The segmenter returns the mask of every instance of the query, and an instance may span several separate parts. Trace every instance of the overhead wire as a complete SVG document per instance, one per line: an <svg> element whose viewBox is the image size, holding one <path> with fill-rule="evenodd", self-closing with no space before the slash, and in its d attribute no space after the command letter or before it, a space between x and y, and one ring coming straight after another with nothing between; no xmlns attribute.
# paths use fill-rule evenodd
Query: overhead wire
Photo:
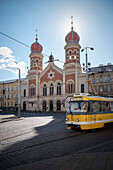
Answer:
<svg viewBox="0 0 113 170"><path fill-rule="evenodd" d="M27 69L29 68L27 67L26 67L13 60L1 54L0 54L2 57L7 59L21 66L22 67L26 68Z"/></svg>
<svg viewBox="0 0 113 170"><path fill-rule="evenodd" d="M17 42L29 48L32 48L28 45L27 45L24 43L8 35L1 32L0 33L1 34ZM48 57L49 57L47 54L43 53L42 54L44 55Z"/></svg>

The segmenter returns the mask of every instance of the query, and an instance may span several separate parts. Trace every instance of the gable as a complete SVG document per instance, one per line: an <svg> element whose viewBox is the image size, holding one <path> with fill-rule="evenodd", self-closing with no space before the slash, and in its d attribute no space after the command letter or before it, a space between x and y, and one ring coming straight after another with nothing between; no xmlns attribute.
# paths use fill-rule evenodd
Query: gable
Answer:
<svg viewBox="0 0 113 170"><path fill-rule="evenodd" d="M54 65L51 65L49 64L42 73L40 77L40 82L41 84L44 80L46 82L59 80L63 81L63 72L60 68L53 64Z"/></svg>

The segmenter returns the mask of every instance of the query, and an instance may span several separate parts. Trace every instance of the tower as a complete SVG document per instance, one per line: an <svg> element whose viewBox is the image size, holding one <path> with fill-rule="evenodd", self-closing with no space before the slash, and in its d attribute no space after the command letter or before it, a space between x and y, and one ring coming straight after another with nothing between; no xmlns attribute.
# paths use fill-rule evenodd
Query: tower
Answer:
<svg viewBox="0 0 113 170"><path fill-rule="evenodd" d="M27 85L28 96L29 100L27 108L29 110L33 110L33 111L37 110L38 112L39 108L39 104L40 88L40 73L42 72L43 68L43 57L42 52L43 48L42 45L39 44L37 36L37 32L36 34L36 39L34 40L36 40L31 46L31 52L29 56L30 58L30 70L29 70L27 78L28 78Z"/></svg>
<svg viewBox="0 0 113 170"><path fill-rule="evenodd" d="M36 39L34 40L36 40L31 46L31 54L29 55L30 59L30 70L39 70L41 72L43 69L43 58L42 51L43 49L42 44L41 46L38 42L37 33L36 35Z"/></svg>
<svg viewBox="0 0 113 170"><path fill-rule="evenodd" d="M72 63L76 63L80 64L80 50L81 46L79 44L80 37L79 36L73 29L73 17L71 17L71 31L67 34L65 38L66 44L64 48L65 50L65 64Z"/></svg>
<svg viewBox="0 0 113 170"><path fill-rule="evenodd" d="M72 29L74 29L73 26L73 17L71 17L71 31L66 35L65 40L66 44L64 48L65 50L65 58L64 71L63 71L64 73L63 84L65 84L63 90L64 88L64 94L67 93L65 94L77 93L78 91L78 75L81 71L80 58L80 49L81 47L79 43L80 38L78 34Z"/></svg>

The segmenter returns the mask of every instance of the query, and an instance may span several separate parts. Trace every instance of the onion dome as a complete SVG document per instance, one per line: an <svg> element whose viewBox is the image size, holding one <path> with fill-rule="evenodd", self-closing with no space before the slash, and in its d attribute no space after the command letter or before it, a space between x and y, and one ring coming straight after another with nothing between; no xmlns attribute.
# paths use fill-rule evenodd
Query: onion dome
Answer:
<svg viewBox="0 0 113 170"><path fill-rule="evenodd" d="M72 30L66 35L65 40L67 44L72 44L73 43L78 44L80 39L80 38L76 32Z"/></svg>
<svg viewBox="0 0 113 170"><path fill-rule="evenodd" d="M73 17L71 17L71 31L66 35L65 40L67 44L73 44L71 43L78 44L80 39L80 38L78 34L74 31L73 30Z"/></svg>
<svg viewBox="0 0 113 170"><path fill-rule="evenodd" d="M38 52L36 53L41 53L43 49L42 44L41 46L38 42L37 33L36 35L36 39L34 40L36 40L31 46L31 52L33 53L36 52L34 53Z"/></svg>

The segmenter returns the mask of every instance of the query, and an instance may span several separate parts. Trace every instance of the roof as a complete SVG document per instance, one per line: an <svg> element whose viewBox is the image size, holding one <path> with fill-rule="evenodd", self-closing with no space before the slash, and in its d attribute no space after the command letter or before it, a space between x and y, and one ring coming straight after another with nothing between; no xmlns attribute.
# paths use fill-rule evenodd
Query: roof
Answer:
<svg viewBox="0 0 113 170"><path fill-rule="evenodd" d="M17 79L12 79L12 80L0 81L0 83L5 83L3 84L12 83L19 80ZM21 78L20 81L23 81L27 78Z"/></svg>
<svg viewBox="0 0 113 170"><path fill-rule="evenodd" d="M93 72L92 73L104 72L108 72L113 71L113 65L111 63L110 65L102 66L94 67L90 68L89 73Z"/></svg>
<svg viewBox="0 0 113 170"><path fill-rule="evenodd" d="M104 97L98 96L84 95L76 95L72 98L76 100L75 101L83 100L87 100L98 101L112 101L113 103L113 98Z"/></svg>

